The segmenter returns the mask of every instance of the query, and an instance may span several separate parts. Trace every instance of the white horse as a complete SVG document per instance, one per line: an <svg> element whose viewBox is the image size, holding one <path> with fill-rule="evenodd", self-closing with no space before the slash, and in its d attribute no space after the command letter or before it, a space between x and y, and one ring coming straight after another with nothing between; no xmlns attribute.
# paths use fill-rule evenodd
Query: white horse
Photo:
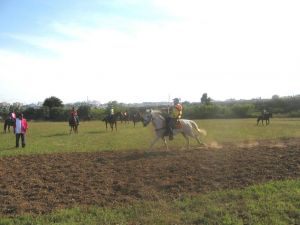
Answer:
<svg viewBox="0 0 300 225"><path fill-rule="evenodd" d="M151 149L156 142L160 139L162 139L168 151L168 145L165 137L169 135L166 132L166 121L165 117L161 115L162 114L158 111L152 111L149 113L147 113L142 116L142 121L144 126L146 126L152 121L153 127L154 125L156 135L155 139L151 142L150 149ZM179 120L180 124L180 128L177 128L173 129L173 132L174 136L179 133L181 133L185 139L186 141L186 145L187 149L189 149L190 141L189 142L189 137L195 138L199 144L206 145L200 141L199 137L202 133L202 135L206 136L207 132L203 129L199 129L197 125L194 121L186 119L181 119Z"/></svg>

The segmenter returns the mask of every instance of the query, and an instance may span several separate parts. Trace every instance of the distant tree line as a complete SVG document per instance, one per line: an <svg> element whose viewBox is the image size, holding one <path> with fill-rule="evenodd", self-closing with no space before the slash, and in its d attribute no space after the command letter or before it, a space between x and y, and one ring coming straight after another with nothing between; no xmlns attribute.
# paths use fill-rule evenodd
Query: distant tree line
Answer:
<svg viewBox="0 0 300 225"><path fill-rule="evenodd" d="M273 113L273 117L300 117L300 95L289 97L280 97L275 95L270 99L235 100L221 101L213 101L205 92L198 103L183 102L182 104L184 108L183 115L184 118L195 119L226 118L249 118L256 117L261 114L264 109ZM59 98L53 96L44 100L42 105L33 107L31 106L24 106L20 103L15 103L11 104L7 103L0 103L0 115L2 119L6 118L9 113L13 111L18 112L22 112L27 119L32 120L63 121L67 121L69 117L71 109L73 105L63 103ZM98 108L88 103L81 103L75 107L81 120L102 120L109 112L109 108ZM113 105L115 112L122 111L126 111L130 114L143 111L148 107L129 107L125 104L119 103L116 100L106 104L109 105ZM166 106L156 107L165 110Z"/></svg>

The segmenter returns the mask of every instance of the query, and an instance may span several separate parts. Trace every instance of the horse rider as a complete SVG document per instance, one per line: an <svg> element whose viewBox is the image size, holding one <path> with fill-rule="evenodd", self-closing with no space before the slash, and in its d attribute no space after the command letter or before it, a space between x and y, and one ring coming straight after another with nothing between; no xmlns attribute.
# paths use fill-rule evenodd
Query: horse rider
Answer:
<svg viewBox="0 0 300 225"><path fill-rule="evenodd" d="M127 118L128 114L127 109L124 113L124 117Z"/></svg>
<svg viewBox="0 0 300 225"><path fill-rule="evenodd" d="M110 107L110 109L109 114L110 112L109 116L110 120L113 118L114 114L114 109L112 104Z"/></svg>
<svg viewBox="0 0 300 225"><path fill-rule="evenodd" d="M13 110L9 115L9 119L12 120L14 120L15 122L16 118L16 114Z"/></svg>
<svg viewBox="0 0 300 225"><path fill-rule="evenodd" d="M79 120L78 113L74 106L73 106L70 113L71 117L74 117L77 123L79 124Z"/></svg>
<svg viewBox="0 0 300 225"><path fill-rule="evenodd" d="M173 105L171 110L170 113L166 119L167 132L169 135L169 140L173 140L173 129L174 129L176 124L182 116L182 112L183 108L181 104L179 102L179 98L174 98L173 101Z"/></svg>
<svg viewBox="0 0 300 225"><path fill-rule="evenodd" d="M262 115L265 116L269 113L268 112L266 109L263 109Z"/></svg>

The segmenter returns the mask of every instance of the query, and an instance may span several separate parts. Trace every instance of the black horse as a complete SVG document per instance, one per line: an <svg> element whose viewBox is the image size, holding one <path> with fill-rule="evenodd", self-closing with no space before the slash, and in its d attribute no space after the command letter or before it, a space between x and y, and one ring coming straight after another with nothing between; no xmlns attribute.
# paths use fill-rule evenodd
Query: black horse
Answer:
<svg viewBox="0 0 300 225"><path fill-rule="evenodd" d="M15 119L11 118L13 117L9 117L5 119L4 124L4 133L6 133L8 129L8 132L10 132L10 128L12 125L13 127L15 123Z"/></svg>
<svg viewBox="0 0 300 225"><path fill-rule="evenodd" d="M69 121L70 130L69 134L71 134L72 130L74 133L78 133L79 120L78 117L74 116L70 116Z"/></svg>
<svg viewBox="0 0 300 225"><path fill-rule="evenodd" d="M120 112L116 114L118 119L121 121L122 124L124 121L125 125L127 123L129 123L130 117L129 113L127 112Z"/></svg>
<svg viewBox="0 0 300 225"><path fill-rule="evenodd" d="M269 126L270 120L271 117L272 119L272 113L268 112L265 113L257 117L257 125L259 125L260 120L263 126L264 124L264 120L267 126L268 124Z"/></svg>
<svg viewBox="0 0 300 225"><path fill-rule="evenodd" d="M142 121L142 117L140 113L138 112L137 112L133 114L131 118L132 122L133 120L134 128L137 122L141 122Z"/></svg>
<svg viewBox="0 0 300 225"><path fill-rule="evenodd" d="M117 123L118 115L114 115L116 114L112 115L108 115L103 118L102 121L104 121L106 125L106 132L108 128L108 123L110 126L112 132L115 126L115 130L117 131Z"/></svg>

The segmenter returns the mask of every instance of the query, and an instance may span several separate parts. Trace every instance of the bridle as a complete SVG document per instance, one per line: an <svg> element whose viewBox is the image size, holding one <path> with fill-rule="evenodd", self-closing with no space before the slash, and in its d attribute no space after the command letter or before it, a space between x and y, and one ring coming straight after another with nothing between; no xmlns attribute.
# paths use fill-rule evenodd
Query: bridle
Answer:
<svg viewBox="0 0 300 225"><path fill-rule="evenodd" d="M150 115L147 115L147 119L144 118L143 121L143 125L146 126L153 120L153 118L152 114L148 114ZM163 127L160 128L156 128L155 131L159 131L164 130L167 128L163 126Z"/></svg>

